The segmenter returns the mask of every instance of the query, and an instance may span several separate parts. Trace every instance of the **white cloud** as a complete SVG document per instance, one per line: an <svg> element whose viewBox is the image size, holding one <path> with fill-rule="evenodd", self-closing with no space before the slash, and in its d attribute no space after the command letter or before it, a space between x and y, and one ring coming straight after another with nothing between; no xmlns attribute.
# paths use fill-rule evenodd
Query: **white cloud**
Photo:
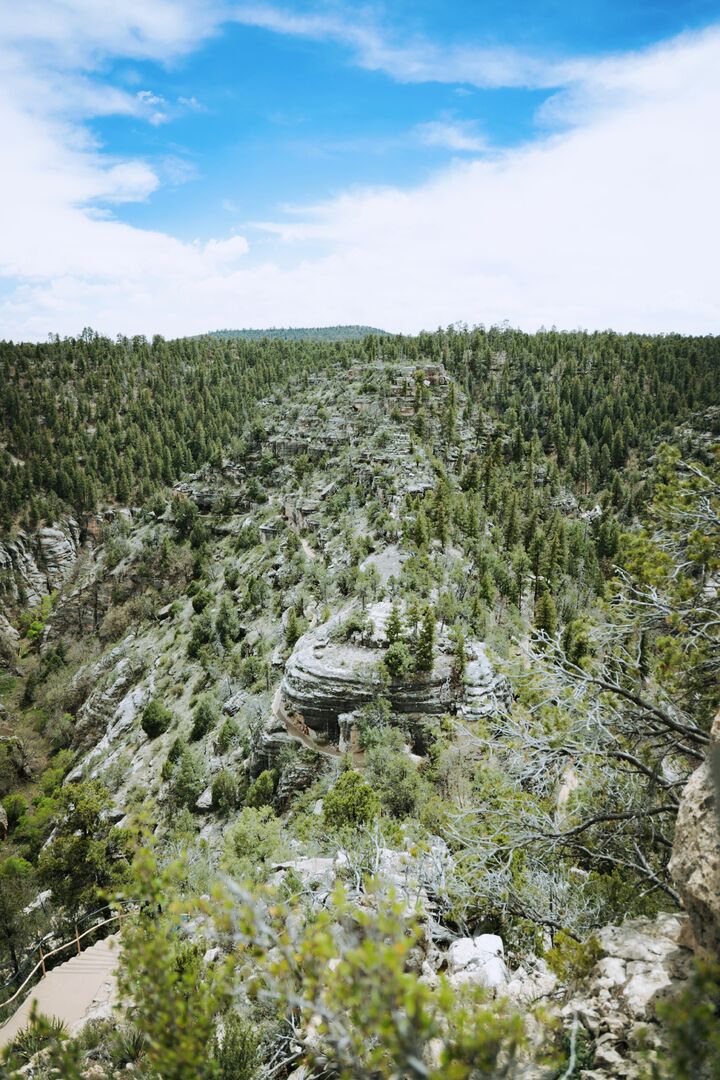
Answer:
<svg viewBox="0 0 720 1080"><path fill-rule="evenodd" d="M270 4L240 4L233 8L233 18L240 23L283 34L337 42L351 50L357 64L369 70L381 71L400 82L460 82L485 88L502 87L560 87L577 76L584 66L583 62L569 62L539 57L508 47L481 47L437 44L422 38L395 40L374 23L361 17L354 11L351 18L341 14L299 13Z"/></svg>
<svg viewBox="0 0 720 1080"><path fill-rule="evenodd" d="M415 134L422 144L445 149L456 152L483 152L489 147L483 135L478 132L476 121L448 121L433 121L418 125L415 129Z"/></svg>
<svg viewBox="0 0 720 1080"><path fill-rule="evenodd" d="M506 319L530 329L547 325L717 332L720 327L720 279L715 254L720 246L720 216L717 212L720 148L715 132L720 96L720 34L716 28L639 54L574 65L544 113L567 128L511 152L453 164L416 188L355 191L266 225L252 249L239 235L187 244L156 231L134 228L97 212L99 206L148 196L160 180L144 162L111 160L89 140L77 118L103 111L153 110L157 105L95 81L93 73L103 50L130 59L174 56L217 28L218 8L211 4L128 3L119 15L84 0L53 4L48 30L31 20L46 4L22 4L0 55L5 93L0 99L4 160L0 176L0 274L9 279L0 308L0 334L42 338L49 330L72 334L88 323L105 332L192 333L219 326L317 324L360 322L408 330L461 320L488 323ZM381 63L398 78L431 78L443 60L421 42L399 54L378 40L357 40L357 56L367 66ZM57 28L58 40L42 73L55 79L55 95L22 61L24 42L44 43ZM522 78L516 63L496 60L494 79ZM492 77L467 53L468 83ZM435 121L434 136L449 145L451 121ZM455 139L479 139L479 132L455 125ZM317 23L312 33L338 39L331 25ZM91 26L90 7L97 8L105 25ZM457 76L462 58L456 51L450 56ZM81 72L69 67L74 55L82 56Z"/></svg>

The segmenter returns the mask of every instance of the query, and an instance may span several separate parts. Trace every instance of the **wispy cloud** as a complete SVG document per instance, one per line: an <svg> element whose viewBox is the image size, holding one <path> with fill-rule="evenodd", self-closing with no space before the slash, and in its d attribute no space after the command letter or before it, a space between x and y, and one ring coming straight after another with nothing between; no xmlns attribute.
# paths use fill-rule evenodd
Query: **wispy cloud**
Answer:
<svg viewBox="0 0 720 1080"><path fill-rule="evenodd" d="M462 83L484 88L515 87L550 88L563 86L580 76L585 66L584 62L540 57L509 47L496 46L488 47L447 45L419 37L408 40L353 11L352 15L294 12L290 9L268 4L241 4L233 9L233 18L243 24L282 34L336 42L346 47L358 65L369 70L380 71L398 81L410 83L423 82Z"/></svg>
<svg viewBox="0 0 720 1080"><path fill-rule="evenodd" d="M417 126L414 130L414 134L421 143L428 146L441 148L456 152L467 152L478 153L488 149L488 144L486 139L478 129L477 121L438 120L424 123Z"/></svg>

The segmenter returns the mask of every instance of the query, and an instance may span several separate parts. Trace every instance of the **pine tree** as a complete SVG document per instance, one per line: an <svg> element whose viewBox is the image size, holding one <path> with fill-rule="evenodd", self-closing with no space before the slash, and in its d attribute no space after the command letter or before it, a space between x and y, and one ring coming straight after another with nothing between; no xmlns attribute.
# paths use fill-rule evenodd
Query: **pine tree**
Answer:
<svg viewBox="0 0 720 1080"><path fill-rule="evenodd" d="M544 592L540 596L536 605L535 614L535 624L538 631L544 632L548 637L553 638L558 629L558 618L557 607L554 599L549 592Z"/></svg>
<svg viewBox="0 0 720 1080"><path fill-rule="evenodd" d="M428 673L432 671L434 660L435 632L435 617L431 608L427 605L423 611L421 624L415 650L415 666L417 671Z"/></svg>
<svg viewBox="0 0 720 1080"><path fill-rule="evenodd" d="M397 604L393 604L386 625L386 638L389 645L401 640L404 634L404 626L401 614Z"/></svg>

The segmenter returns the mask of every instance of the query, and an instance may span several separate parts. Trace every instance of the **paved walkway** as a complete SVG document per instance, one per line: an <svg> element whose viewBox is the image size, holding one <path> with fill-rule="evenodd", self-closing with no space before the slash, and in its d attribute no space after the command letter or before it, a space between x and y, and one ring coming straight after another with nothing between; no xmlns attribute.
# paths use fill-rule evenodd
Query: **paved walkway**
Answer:
<svg viewBox="0 0 720 1080"><path fill-rule="evenodd" d="M106 1003L114 997L115 985L115 973L119 958L119 944L116 934L97 943L55 968L36 985L17 1011L0 1029L0 1049L7 1045L28 1024L33 1002L37 1002L38 1012L48 1017L58 1017L70 1029L85 1017L91 1007Z"/></svg>

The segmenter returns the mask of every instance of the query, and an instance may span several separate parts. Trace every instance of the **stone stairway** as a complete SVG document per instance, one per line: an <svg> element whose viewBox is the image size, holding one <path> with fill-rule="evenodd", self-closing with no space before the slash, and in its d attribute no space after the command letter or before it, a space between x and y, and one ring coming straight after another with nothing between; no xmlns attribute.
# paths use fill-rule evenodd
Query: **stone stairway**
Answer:
<svg viewBox="0 0 720 1080"><path fill-rule="evenodd" d="M34 1001L40 1014L62 1020L70 1031L79 1028L89 1012L113 1002L115 994L115 973L119 957L118 937L114 935L98 942L49 972L33 989L17 1010L0 1029L0 1050L12 1041L18 1032L27 1026Z"/></svg>

